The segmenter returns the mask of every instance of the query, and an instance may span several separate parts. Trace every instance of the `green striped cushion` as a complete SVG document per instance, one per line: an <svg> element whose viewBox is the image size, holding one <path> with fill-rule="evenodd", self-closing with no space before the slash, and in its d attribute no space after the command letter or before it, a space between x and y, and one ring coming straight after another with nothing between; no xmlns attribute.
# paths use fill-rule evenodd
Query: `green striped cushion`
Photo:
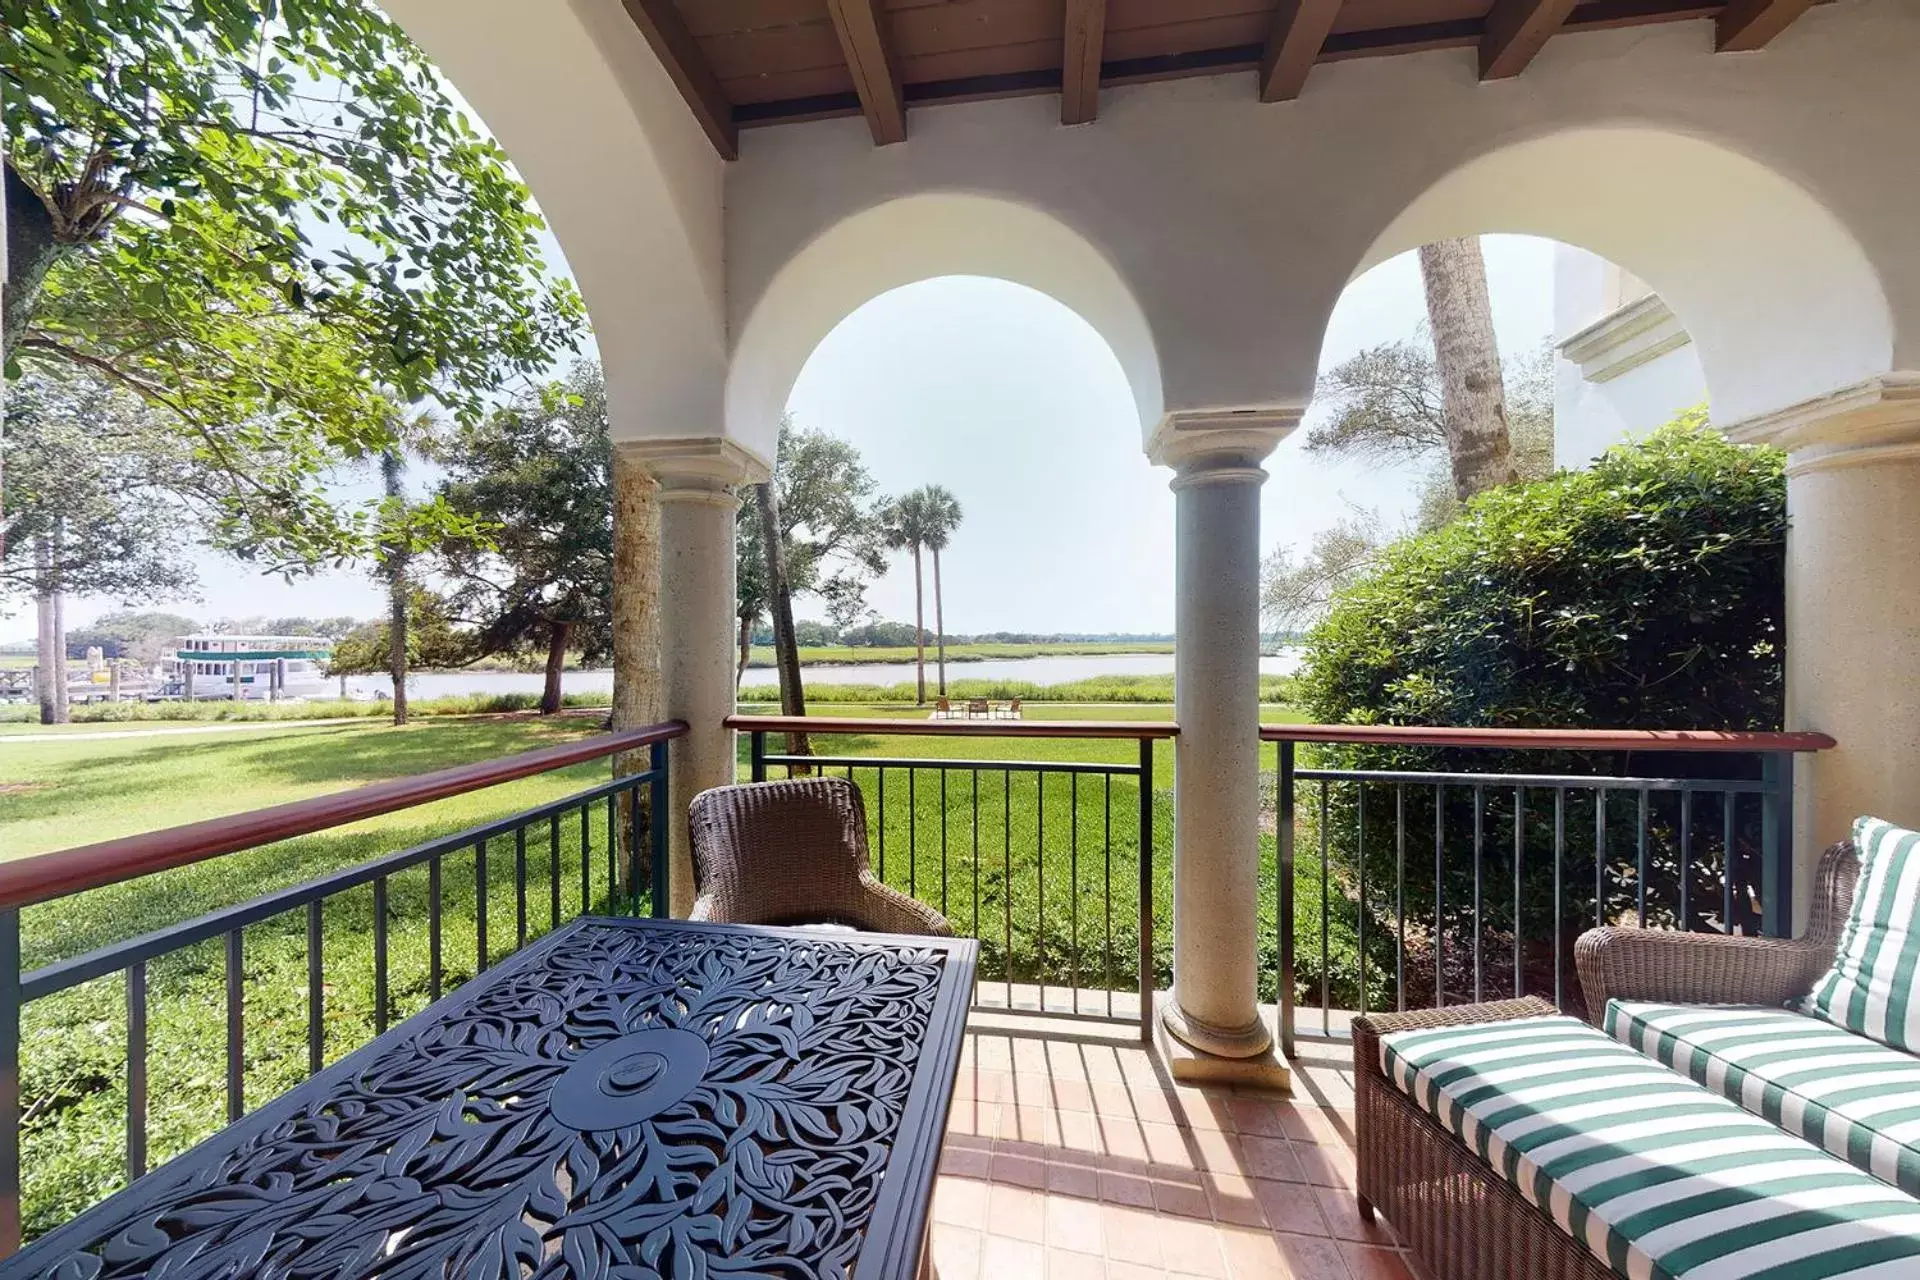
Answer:
<svg viewBox="0 0 1920 1280"><path fill-rule="evenodd" d="M1613 1000L1605 1010L1604 1028L1618 1039L1740 1105L1911 1194L1920 1196L1920 1059L1803 1014L1771 1007L1674 1005Z"/></svg>
<svg viewBox="0 0 1920 1280"><path fill-rule="evenodd" d="M1915 998L1916 970L1920 970L1920 835L1871 817L1857 819L1852 836L1863 863L1851 912L1841 934L1834 963L1801 1004L1803 1011L1896 1048L1920 1049L1920 999Z"/></svg>
<svg viewBox="0 0 1920 1280"><path fill-rule="evenodd" d="M1381 1070L1402 1090L1617 1274L1632 1280L1889 1280L1920 1276L1920 1201L1836 1159L1573 1018L1547 1018L1401 1032L1381 1039Z"/></svg>

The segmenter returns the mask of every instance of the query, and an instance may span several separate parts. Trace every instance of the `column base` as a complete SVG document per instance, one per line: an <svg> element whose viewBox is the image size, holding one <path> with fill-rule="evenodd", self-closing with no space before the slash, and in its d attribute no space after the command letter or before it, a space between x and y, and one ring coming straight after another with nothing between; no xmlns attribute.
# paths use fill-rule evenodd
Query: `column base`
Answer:
<svg viewBox="0 0 1920 1280"><path fill-rule="evenodd" d="M1180 1084L1230 1084L1291 1091L1290 1066L1275 1052L1265 1024L1257 1017L1251 1029L1223 1034L1210 1028L1202 1029L1181 1013L1169 994L1157 996L1154 1023L1154 1044L1171 1077ZM1229 1048L1229 1052L1213 1052L1212 1044ZM1194 1044L1194 1039L1203 1039L1209 1048Z"/></svg>

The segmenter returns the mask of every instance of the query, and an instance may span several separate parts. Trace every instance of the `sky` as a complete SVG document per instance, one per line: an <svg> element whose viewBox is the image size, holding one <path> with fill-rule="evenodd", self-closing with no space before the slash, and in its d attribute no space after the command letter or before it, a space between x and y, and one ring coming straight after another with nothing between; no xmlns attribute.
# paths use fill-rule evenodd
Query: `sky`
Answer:
<svg viewBox="0 0 1920 1280"><path fill-rule="evenodd" d="M1168 632L1172 628L1173 508L1169 472L1146 461L1130 390L1116 360L1097 333L1071 310L1043 294L999 280L951 276L901 288L868 302L830 333L803 368L788 405L798 425L827 431L857 445L883 494L939 482L959 498L965 519L942 562L948 632ZM1415 504L1419 471L1331 460L1304 453L1304 426L1269 458L1262 502L1262 550L1297 544L1357 509L1376 512L1389 528L1406 522ZM135 602L137 607L173 609L205 621L259 615L374 616L382 610L381 592L364 572L340 571L286 583L220 556L201 553L199 600ZM1410 253L1380 265L1351 284L1333 313L1320 363L1324 369L1365 347L1414 335L1425 314L1416 258ZM1551 242L1498 235L1484 241L1497 337L1504 352L1531 350L1552 330ZM868 604L886 620L912 619L913 575L904 558L869 590ZM81 598L68 604L70 628L126 602ZM0 618L0 640L31 636L31 612ZM363 497L373 491L372 476L352 476L342 491ZM820 602L802 597L798 617L824 616ZM412 484L422 488L431 478L416 470Z"/></svg>

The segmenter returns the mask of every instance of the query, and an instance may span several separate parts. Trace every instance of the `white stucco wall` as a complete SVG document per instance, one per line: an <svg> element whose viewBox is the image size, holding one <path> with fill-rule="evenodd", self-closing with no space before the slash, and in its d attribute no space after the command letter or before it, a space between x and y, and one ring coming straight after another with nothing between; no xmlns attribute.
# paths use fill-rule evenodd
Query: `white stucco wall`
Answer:
<svg viewBox="0 0 1920 1280"><path fill-rule="evenodd" d="M1648 432L1686 410L1708 402L1707 382L1697 352L1678 315L1652 325L1637 323L1648 302L1638 281L1628 280L1623 305L1619 267L1583 249L1561 243L1554 250L1553 306L1556 343L1567 344L1554 362L1555 460L1559 467L1581 467L1609 446Z"/></svg>
<svg viewBox="0 0 1920 1280"><path fill-rule="evenodd" d="M1912 152L1912 123L1920 117L1920 7L1897 0L1852 0L1815 9L1761 54L1714 55L1709 22L1561 36L1515 81L1478 84L1471 51L1448 51L1320 66L1298 102L1259 104L1249 76L1209 77L1106 91L1097 123L1065 129L1049 96L914 110L906 144L875 149L859 119L748 131L726 185L727 309L737 344L761 311L800 313L779 297L786 267L845 220L891 201L932 192L962 192L1024 206L1074 233L1125 282L1151 331L1166 409L1299 408L1310 398L1324 322L1346 281L1373 262L1442 235L1510 230L1588 245L1645 277L1687 315L1723 421L1760 413L1920 358L1920 167L1886 162ZM770 439L778 408L761 371L735 368L728 413L732 433ZM839 317L816 314L777 346L808 346ZM844 247L846 271L860 271L861 247Z"/></svg>

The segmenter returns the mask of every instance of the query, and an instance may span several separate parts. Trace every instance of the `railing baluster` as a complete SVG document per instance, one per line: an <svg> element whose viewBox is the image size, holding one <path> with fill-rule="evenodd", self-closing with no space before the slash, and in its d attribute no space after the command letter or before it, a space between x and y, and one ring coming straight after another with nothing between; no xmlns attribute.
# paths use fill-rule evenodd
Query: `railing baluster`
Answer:
<svg viewBox="0 0 1920 1280"><path fill-rule="evenodd" d="M1791 937L1793 920L1793 878L1792 855L1793 800L1792 789L1793 759L1789 752L1769 751L1762 754L1762 780L1765 788L1762 793L1761 873L1762 911L1761 933L1765 936L1782 938Z"/></svg>
<svg viewBox="0 0 1920 1280"><path fill-rule="evenodd" d="M1278 967L1276 993L1279 1044L1282 1056L1291 1060L1295 1050L1295 948L1294 871L1296 851L1294 776L1296 762L1295 744L1289 740L1276 743L1276 937Z"/></svg>
<svg viewBox="0 0 1920 1280"><path fill-rule="evenodd" d="M1563 951L1560 936L1564 921L1563 884L1563 869L1565 846L1566 789L1562 787L1555 789L1554 835L1553 896L1554 908L1552 942L1554 953L1554 998L1556 1006L1565 1011L1563 971Z"/></svg>
<svg viewBox="0 0 1920 1280"><path fill-rule="evenodd" d="M1405 885L1406 877L1405 854L1405 784L1395 784L1396 815L1396 861L1395 884L1396 938L1396 1009L1404 1013L1406 1007L1405 978L1406 939Z"/></svg>
<svg viewBox="0 0 1920 1280"><path fill-rule="evenodd" d="M244 983L242 932L237 929L225 933L225 969L227 1034L226 1089L227 1113L229 1122L238 1121L244 1114Z"/></svg>
<svg viewBox="0 0 1920 1280"><path fill-rule="evenodd" d="M1693 791L1689 789L1681 792L1679 868L1679 929L1690 930L1692 920L1690 891L1692 840L1692 811Z"/></svg>
<svg viewBox="0 0 1920 1280"><path fill-rule="evenodd" d="M549 828L550 916L549 930L558 928L561 912L561 817L558 811L550 815Z"/></svg>
<svg viewBox="0 0 1920 1280"><path fill-rule="evenodd" d="M1446 1003L1445 974L1444 876L1445 868L1443 831L1445 807L1445 784L1436 784L1434 798L1435 807L1434 826L1434 935L1435 1008L1444 1008Z"/></svg>
<svg viewBox="0 0 1920 1280"><path fill-rule="evenodd" d="M429 978L430 1000L435 1001L441 998L443 987L443 951L442 856L437 852L429 859Z"/></svg>
<svg viewBox="0 0 1920 1280"><path fill-rule="evenodd" d="M972 845L972 862L971 875L973 887L973 936L980 937L980 882L981 878L980 845L979 794L980 771L976 768L971 771Z"/></svg>
<svg viewBox="0 0 1920 1280"><path fill-rule="evenodd" d="M1330 826L1330 783L1323 779L1320 784L1319 826L1321 903L1320 908L1320 947L1322 1036L1331 1035L1330 1012Z"/></svg>
<svg viewBox="0 0 1920 1280"><path fill-rule="evenodd" d="M671 910L671 888L668 845L669 752L667 742L654 743L650 752L650 791L649 814L650 859L652 864L651 915L655 919L665 918Z"/></svg>
<svg viewBox="0 0 1920 1280"><path fill-rule="evenodd" d="M487 841L482 839L475 842L474 853L476 891L476 974L485 972L489 963L487 937L488 901ZM610 832L610 846L614 843ZM610 807L613 800L609 797Z"/></svg>
<svg viewBox="0 0 1920 1280"><path fill-rule="evenodd" d="M1724 934L1733 935L1735 926L1734 911L1735 840L1736 818L1736 793L1730 790L1722 793L1723 844L1722 889L1722 929Z"/></svg>
<svg viewBox="0 0 1920 1280"><path fill-rule="evenodd" d="M23 1005L21 990L20 914L17 908L0 908L0 1257L10 1256L20 1248L22 1237L20 1139L21 1108L20 1077L21 1018Z"/></svg>
<svg viewBox="0 0 1920 1280"><path fill-rule="evenodd" d="M1515 999L1524 996L1523 866L1525 815L1525 799L1524 788L1516 787L1514 795L1513 858L1513 992Z"/></svg>
<svg viewBox="0 0 1920 1280"><path fill-rule="evenodd" d="M1104 931L1102 979L1105 996L1105 1015L1111 1019L1113 1012L1112 886L1112 796L1113 772L1104 773L1103 828L1103 903Z"/></svg>
<svg viewBox="0 0 1920 1280"><path fill-rule="evenodd" d="M940 788L941 915L949 915L949 897L948 770L943 767L938 772Z"/></svg>
<svg viewBox="0 0 1920 1280"><path fill-rule="evenodd" d="M884 765L876 766L877 820L877 834L879 877L882 883L886 883L886 820L887 816L886 799L886 771Z"/></svg>
<svg viewBox="0 0 1920 1280"><path fill-rule="evenodd" d="M516 917L516 949L525 947L528 929L526 829L525 824L515 827L514 858Z"/></svg>
<svg viewBox="0 0 1920 1280"><path fill-rule="evenodd" d="M1139 997L1140 1039L1150 1043L1152 1036L1153 1002L1155 982L1154 905L1154 741L1144 737L1139 740L1138 839L1138 854L1140 942Z"/></svg>
<svg viewBox="0 0 1920 1280"><path fill-rule="evenodd" d="M1473 801L1473 1002L1480 1003L1483 999L1483 905L1484 901L1483 868L1485 801L1485 787L1475 785Z"/></svg>
<svg viewBox="0 0 1920 1280"><path fill-rule="evenodd" d="M917 862L918 854L917 831L917 769L909 766L907 770L909 835L907 855L908 875L907 893L912 897L917 897Z"/></svg>
<svg viewBox="0 0 1920 1280"><path fill-rule="evenodd" d="M1003 959L1006 1007L1013 1008L1013 953L1011 915L1012 880L1011 873L1011 830L1012 814L1010 784L1012 770L1003 770L1003 876L1002 883L1004 946Z"/></svg>
<svg viewBox="0 0 1920 1280"><path fill-rule="evenodd" d="M127 983L126 992L128 1027L126 1161L127 1177L130 1182L144 1174L147 1168L148 1078L147 962L138 960L126 970Z"/></svg>
<svg viewBox="0 0 1920 1280"><path fill-rule="evenodd" d="M1045 907L1045 837L1044 788L1046 773L1042 770L1036 774L1036 905L1035 928L1036 964L1038 984L1038 1008L1045 1012L1047 981Z"/></svg>
<svg viewBox="0 0 1920 1280"><path fill-rule="evenodd" d="M617 798L615 794L608 794L606 800L607 867L608 872L606 901L608 914L619 915L618 898L621 880L618 865L618 847Z"/></svg>
<svg viewBox="0 0 1920 1280"><path fill-rule="evenodd" d="M387 1028L389 1017L389 927L388 878L381 875L373 883L374 946L373 955L375 995L375 1034L383 1034Z"/></svg>
<svg viewBox="0 0 1920 1280"><path fill-rule="evenodd" d="M1070 938L1072 953L1070 968L1072 979L1071 995L1072 1011L1077 1015L1080 1011L1079 878L1078 835L1078 773L1070 774L1070 865L1069 884L1070 906Z"/></svg>
<svg viewBox="0 0 1920 1280"><path fill-rule="evenodd" d="M1367 894L1366 887L1366 821L1364 783L1356 783L1357 946L1359 982L1359 1011L1365 1015L1369 1007L1367 984L1368 962L1366 947Z"/></svg>
<svg viewBox="0 0 1920 1280"><path fill-rule="evenodd" d="M581 915L591 912L591 803L583 803L580 807L580 831Z"/></svg>
<svg viewBox="0 0 1920 1280"><path fill-rule="evenodd" d="M638 852L642 846L640 826L642 809L639 786L635 784L627 787L625 791L627 804L628 824L627 836L629 848L632 852L634 861L633 882L627 905L627 914L637 918L640 914L640 902L641 888L638 864ZM657 859L649 856L651 877L658 877L661 871ZM649 885L649 899L654 896Z"/></svg>
<svg viewBox="0 0 1920 1280"><path fill-rule="evenodd" d="M1650 873L1649 849L1648 845L1650 793L1644 786L1638 792L1637 829L1636 839L1637 843L1637 910L1639 927L1646 928L1648 921L1648 892Z"/></svg>
<svg viewBox="0 0 1920 1280"><path fill-rule="evenodd" d="M1608 807L1611 791L1604 787L1595 787L1595 928L1602 927L1606 924L1606 875L1608 855L1607 829Z"/></svg>
<svg viewBox="0 0 1920 1280"><path fill-rule="evenodd" d="M308 1029L308 1075L318 1074L324 1066L324 971L323 948L323 903L316 899L308 903L306 924L307 938Z"/></svg>

